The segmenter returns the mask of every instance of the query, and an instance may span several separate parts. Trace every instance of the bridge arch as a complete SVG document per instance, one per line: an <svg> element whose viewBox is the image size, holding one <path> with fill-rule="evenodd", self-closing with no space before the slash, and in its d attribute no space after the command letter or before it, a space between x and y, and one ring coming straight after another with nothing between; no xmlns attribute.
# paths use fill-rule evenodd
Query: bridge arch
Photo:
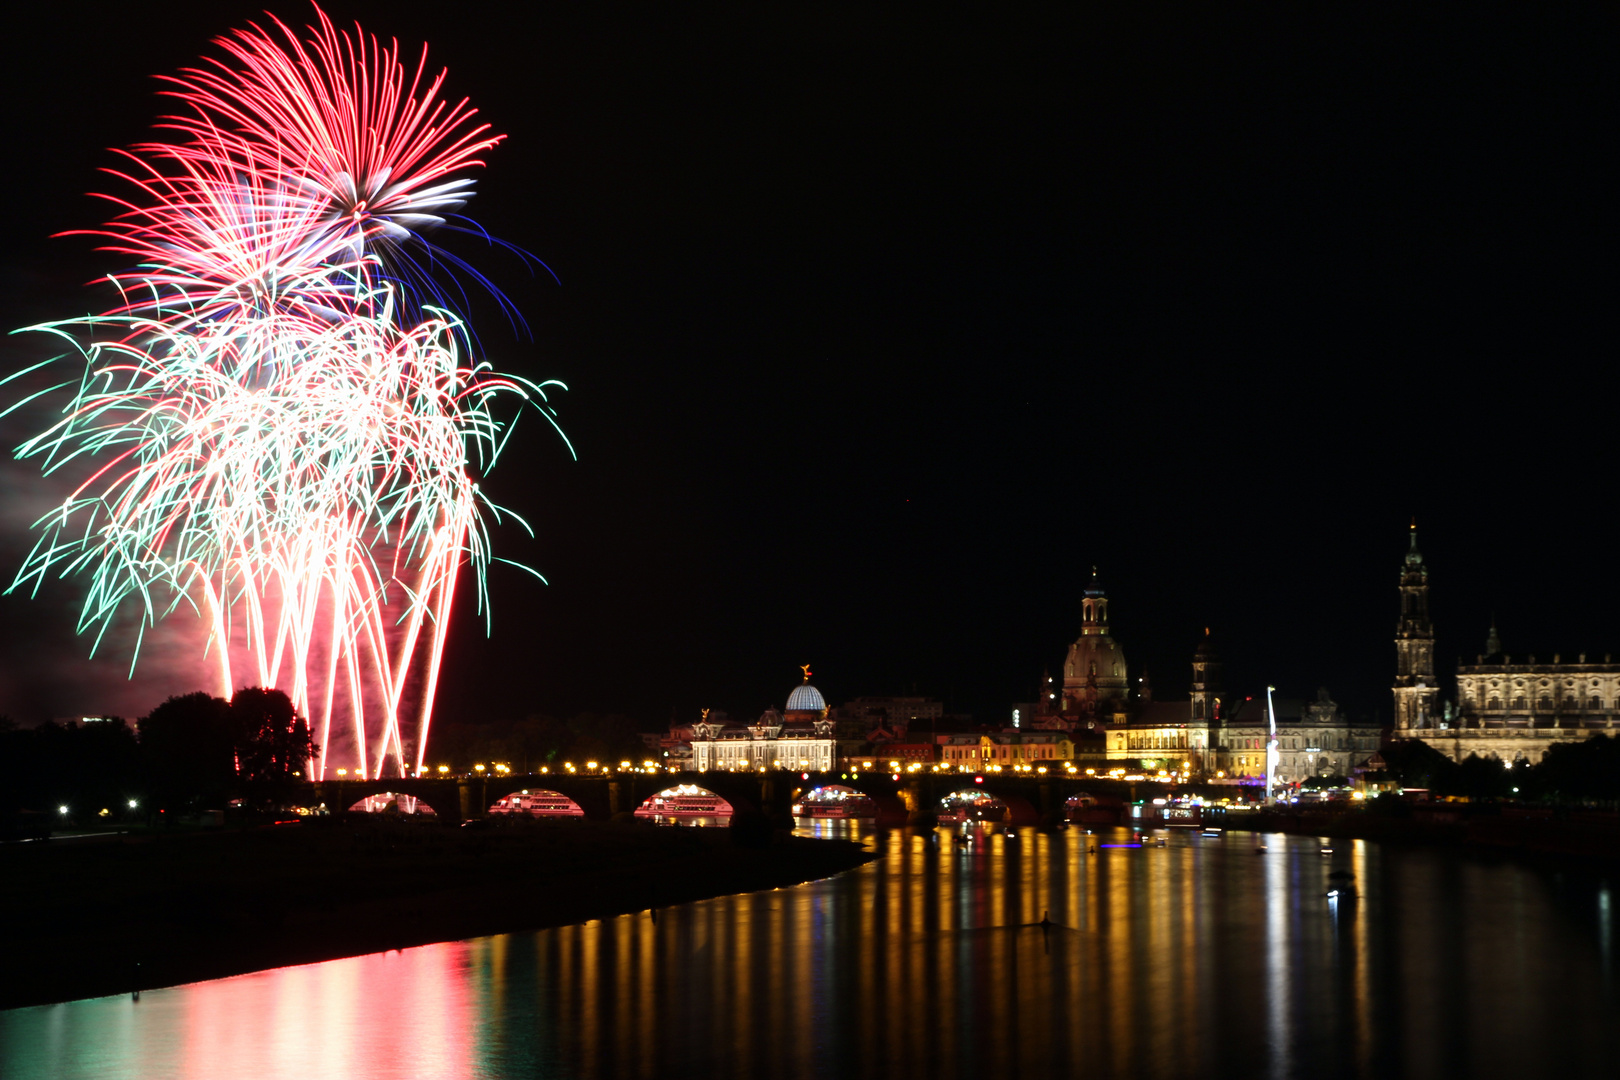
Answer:
<svg viewBox="0 0 1620 1080"><path fill-rule="evenodd" d="M316 781L313 786L316 800L325 804L328 812L340 814L349 811L362 803L384 797L410 796L417 801L417 816L422 816L421 811L425 804L439 821L455 823L462 820L461 803L455 786L441 781L427 781L408 778L385 778L372 779Z"/></svg>
<svg viewBox="0 0 1620 1080"><path fill-rule="evenodd" d="M437 812L432 805L420 796L402 792L385 791L363 796L343 809L349 813L367 813L406 816L438 817Z"/></svg>
<svg viewBox="0 0 1620 1080"><path fill-rule="evenodd" d="M961 787L951 791L938 800L938 813L941 821L978 822L1002 823L1010 820L1008 804L1004 799L978 785Z"/></svg>
<svg viewBox="0 0 1620 1080"><path fill-rule="evenodd" d="M794 791L792 814L796 819L822 819L871 820L880 825L902 825L907 822L911 808L905 798L905 793L897 791L892 783L858 785L864 778L846 781L841 778L840 782L805 787Z"/></svg>

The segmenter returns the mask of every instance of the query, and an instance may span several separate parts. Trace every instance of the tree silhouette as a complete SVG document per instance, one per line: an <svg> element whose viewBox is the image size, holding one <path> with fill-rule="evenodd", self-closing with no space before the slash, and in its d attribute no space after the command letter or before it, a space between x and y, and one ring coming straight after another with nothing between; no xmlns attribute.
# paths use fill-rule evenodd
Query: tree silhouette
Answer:
<svg viewBox="0 0 1620 1080"><path fill-rule="evenodd" d="M317 751L307 724L298 714L288 696L281 690L250 687L237 690L228 706L234 737L235 763L240 788L246 801L259 805L281 801L294 785L306 777L310 760Z"/></svg>
<svg viewBox="0 0 1620 1080"><path fill-rule="evenodd" d="M156 809L180 810L224 807L235 784L235 727L228 702L201 691L169 698L138 722L140 749Z"/></svg>

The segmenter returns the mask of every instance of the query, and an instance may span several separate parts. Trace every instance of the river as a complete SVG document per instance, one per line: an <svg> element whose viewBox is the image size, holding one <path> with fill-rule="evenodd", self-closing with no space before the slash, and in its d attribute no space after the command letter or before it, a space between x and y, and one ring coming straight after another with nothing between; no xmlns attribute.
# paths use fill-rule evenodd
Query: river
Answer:
<svg viewBox="0 0 1620 1080"><path fill-rule="evenodd" d="M1280 1077L1614 1076L1620 1048L1614 885L1607 871L1490 861L1452 851L1343 842L1329 855L1310 837L1149 833L1139 848L1124 830L1039 832L983 830L867 834L884 857L832 879L573 926L433 945L123 996L0 1012L0 1077L309 1080L313 1078L678 1077ZM1334 886L1359 895L1329 899Z"/></svg>

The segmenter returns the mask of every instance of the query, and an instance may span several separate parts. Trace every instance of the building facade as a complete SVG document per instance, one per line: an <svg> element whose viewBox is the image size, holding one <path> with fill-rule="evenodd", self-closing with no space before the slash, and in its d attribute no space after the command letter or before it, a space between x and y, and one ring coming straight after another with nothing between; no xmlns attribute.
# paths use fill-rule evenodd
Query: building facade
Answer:
<svg viewBox="0 0 1620 1080"><path fill-rule="evenodd" d="M1108 618L1108 599L1094 567L1092 578L1082 597L1082 633L1070 647L1065 660L1058 712L1078 718L1107 722L1124 717L1129 696L1128 670L1122 650L1110 633Z"/></svg>
<svg viewBox="0 0 1620 1080"><path fill-rule="evenodd" d="M703 720L691 726L691 768L696 771L757 771L765 769L783 769L809 771L831 771L839 760L839 746L824 698L810 682L807 668L804 682L790 693L785 712L768 708L755 723L744 726L710 719L706 711Z"/></svg>
<svg viewBox="0 0 1620 1080"><path fill-rule="evenodd" d="M1073 760L1075 752L1074 743L1065 734L1049 732L1004 732L973 735L940 736L940 760L945 766L962 771L977 771L993 767L1040 766Z"/></svg>
<svg viewBox="0 0 1620 1080"><path fill-rule="evenodd" d="M1372 721L1355 722L1333 699L1326 688L1320 688L1314 702L1272 697L1277 737L1276 782L1283 785L1299 784L1312 777L1347 777L1376 753L1381 741L1381 728ZM1266 766L1266 746L1271 726L1264 692L1238 698L1211 723L1210 744L1215 748L1206 763L1206 772L1242 780L1264 781Z"/></svg>
<svg viewBox="0 0 1620 1080"><path fill-rule="evenodd" d="M1511 764L1517 761L1539 762L1550 746L1562 742L1578 742L1599 733L1620 734L1620 669L1607 654L1599 664L1582 654L1571 664L1556 653L1549 664L1528 655L1517 662L1504 652L1495 624L1490 629L1484 652L1471 664L1458 664L1456 700L1436 710L1432 653L1433 631L1428 619L1428 580L1416 547L1415 528L1401 577L1401 615L1396 636L1395 737L1420 739L1459 763L1472 755Z"/></svg>
<svg viewBox="0 0 1620 1080"><path fill-rule="evenodd" d="M1270 725L1265 692L1246 695L1228 693L1224 683L1222 662L1207 628L1192 657L1190 695L1187 701L1155 701L1144 695L1131 703L1125 715L1105 727L1107 762L1122 767L1189 772L1215 779L1264 780ZM1309 778L1346 776L1378 750L1382 733L1376 723L1353 721L1323 688L1314 702L1274 697L1278 745L1276 780L1279 784L1298 784Z"/></svg>
<svg viewBox="0 0 1620 1080"><path fill-rule="evenodd" d="M1407 733L1433 728L1435 717L1435 702L1438 691L1434 670L1434 635L1429 613L1428 572L1417 546L1415 522L1410 529L1409 549L1403 561L1399 587L1401 608L1396 631L1397 673L1393 690L1394 701L1393 726L1397 737L1409 737Z"/></svg>

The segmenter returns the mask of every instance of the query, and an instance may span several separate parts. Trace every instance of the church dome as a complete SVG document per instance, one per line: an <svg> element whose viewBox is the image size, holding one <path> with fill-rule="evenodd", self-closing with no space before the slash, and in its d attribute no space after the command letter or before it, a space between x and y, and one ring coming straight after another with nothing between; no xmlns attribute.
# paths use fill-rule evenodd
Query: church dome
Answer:
<svg viewBox="0 0 1620 1080"><path fill-rule="evenodd" d="M823 712L828 708L827 704L821 693L812 685L807 682L793 689L787 701L786 712Z"/></svg>
<svg viewBox="0 0 1620 1080"><path fill-rule="evenodd" d="M1110 636L1095 635L1080 638L1071 646L1065 667L1065 679L1075 679L1083 683L1091 672L1091 664L1096 663L1095 671L1100 683L1107 686L1111 680L1122 684L1126 676L1126 667L1122 650Z"/></svg>

